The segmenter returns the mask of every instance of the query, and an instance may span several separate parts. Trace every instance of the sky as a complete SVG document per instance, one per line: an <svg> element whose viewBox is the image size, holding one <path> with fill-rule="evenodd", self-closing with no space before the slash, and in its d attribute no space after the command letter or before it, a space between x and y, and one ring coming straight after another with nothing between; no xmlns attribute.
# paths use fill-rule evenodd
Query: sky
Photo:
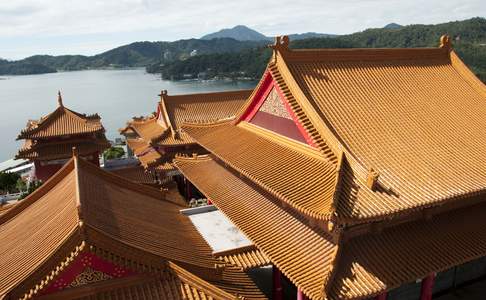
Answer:
<svg viewBox="0 0 486 300"><path fill-rule="evenodd" d="M190 38L198 38L205 34L242 24L269 36L294 33L313 32L340 34L351 33L374 27L381 27L392 22L404 25L411 24L433 24L486 15L486 0L480 0L244 0L240 1L190 0L163 1L157 0L0 0L0 58L19 59L36 54L48 54L52 55L71 54L94 55L125 44L137 41L171 41Z"/></svg>

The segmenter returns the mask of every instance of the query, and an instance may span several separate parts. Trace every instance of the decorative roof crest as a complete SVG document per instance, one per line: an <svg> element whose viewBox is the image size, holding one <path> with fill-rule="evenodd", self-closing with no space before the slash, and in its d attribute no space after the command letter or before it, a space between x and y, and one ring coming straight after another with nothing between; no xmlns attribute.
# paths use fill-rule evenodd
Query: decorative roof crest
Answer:
<svg viewBox="0 0 486 300"><path fill-rule="evenodd" d="M284 36L276 36L275 38L275 42L273 45L269 45L269 47L275 50L288 50L289 44L290 41L288 36L286 35L282 35Z"/></svg>
<svg viewBox="0 0 486 300"><path fill-rule="evenodd" d="M448 35L442 35L440 39L440 48L442 48L451 49L452 45L450 36Z"/></svg>
<svg viewBox="0 0 486 300"><path fill-rule="evenodd" d="M367 186L373 191L375 191L377 187L379 175L379 172L376 171L371 168L370 168L368 173L367 180Z"/></svg>
<svg viewBox="0 0 486 300"><path fill-rule="evenodd" d="M59 107L63 107L63 101L60 89L58 92L58 103Z"/></svg>

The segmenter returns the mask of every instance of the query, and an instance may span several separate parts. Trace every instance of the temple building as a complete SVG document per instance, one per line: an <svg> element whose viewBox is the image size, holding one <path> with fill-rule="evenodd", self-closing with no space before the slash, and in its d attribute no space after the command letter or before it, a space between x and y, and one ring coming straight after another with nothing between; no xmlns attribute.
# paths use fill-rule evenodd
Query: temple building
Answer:
<svg viewBox="0 0 486 300"><path fill-rule="evenodd" d="M177 172L172 163L174 155L184 153L188 154L199 153L204 150L191 138L181 130L182 123L186 121L197 122L204 122L232 118L250 95L251 90L179 95L168 95L167 91L161 91L160 100L157 104L156 111L153 115L145 117L135 117L119 132L127 137L127 144L145 168L157 175L162 181L166 174Z"/></svg>
<svg viewBox="0 0 486 300"><path fill-rule="evenodd" d="M145 185L140 185L103 170L84 159L74 149L72 159L37 190L22 201L0 215L0 251L3 255L0 259L0 298L5 299L217 299L267 299L249 276L238 266L215 257L212 250L193 225L188 217L179 211L186 207L162 191Z"/></svg>
<svg viewBox="0 0 486 300"><path fill-rule="evenodd" d="M452 48L450 38L443 35L438 48L398 49L347 49L291 50L288 37L278 37L273 48L273 55L259 84L233 119L202 123L186 122L182 127L183 133L209 151L206 155L176 157L174 164L254 245L273 265L273 299L282 299L281 278L287 278L296 286L297 299L401 299L427 299L486 275L486 162L484 158L486 125L486 87L462 62Z"/></svg>
<svg viewBox="0 0 486 300"><path fill-rule="evenodd" d="M71 156L71 150L73 146L79 149L80 155L96 165L99 165L99 156L106 149L110 147L110 145L104 134L105 130L101 123L101 118L97 114L91 115L80 114L69 109L64 106L62 97L59 91L58 98L58 107L51 113L37 120L29 120L25 129L18 135L17 140L25 140L24 144L15 157L17 159L27 159L34 162L35 175L38 180L45 181L62 167Z"/></svg>

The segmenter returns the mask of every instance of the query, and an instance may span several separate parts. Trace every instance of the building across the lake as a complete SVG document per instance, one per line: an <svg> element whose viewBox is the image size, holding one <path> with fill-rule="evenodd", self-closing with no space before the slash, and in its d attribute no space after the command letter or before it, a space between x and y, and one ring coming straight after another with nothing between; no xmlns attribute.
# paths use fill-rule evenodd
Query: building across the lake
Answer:
<svg viewBox="0 0 486 300"><path fill-rule="evenodd" d="M424 300L486 275L486 139L486 87L463 63L452 49L449 37L443 35L439 48L401 49L345 49L291 50L288 37L278 37L273 48L273 55L258 86L233 119L204 123L187 123L181 127L184 133L211 153L205 155L176 157L175 164L189 181L193 184L253 242L255 247L273 264L274 299L281 299L281 278L285 277L297 287L297 299L420 299Z"/></svg>
<svg viewBox="0 0 486 300"><path fill-rule="evenodd" d="M54 111L38 120L29 120L25 129L22 130L17 139L26 141L15 157L17 159L25 159L33 162L37 179L45 181L62 167L71 156L71 149L76 146L81 156L87 159L93 163L99 166L99 156L106 149L111 146L105 136L105 130L101 123L101 118L97 114L91 115L80 114L69 109L64 106L62 97L59 91L58 98L58 107Z"/></svg>

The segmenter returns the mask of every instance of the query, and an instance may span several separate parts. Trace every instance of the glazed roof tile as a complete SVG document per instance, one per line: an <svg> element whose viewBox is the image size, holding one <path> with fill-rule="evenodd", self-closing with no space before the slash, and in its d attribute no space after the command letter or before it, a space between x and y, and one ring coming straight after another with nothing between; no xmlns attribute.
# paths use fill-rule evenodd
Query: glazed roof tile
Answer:
<svg viewBox="0 0 486 300"><path fill-rule="evenodd" d="M269 192L282 199L296 208L314 218L328 220L332 214L335 188L337 177L336 165L315 153L311 155L299 150L276 142L266 136L257 134L249 129L252 127L235 126L230 122L210 125L184 125L184 130L189 134L200 144L226 163L252 180ZM309 148L308 152L313 152Z"/></svg>
<svg viewBox="0 0 486 300"><path fill-rule="evenodd" d="M309 128L314 128L337 156L341 148L350 162L350 170L353 183L343 187L355 199L340 206L347 207L342 214L361 219L387 216L406 211L439 204L484 190L486 183L486 165L480 153L485 146L480 137L486 124L483 116L486 111L486 88L467 68L449 47L417 49L379 49L297 50L281 49L276 51L276 61L271 68L277 69L289 91L306 110L304 114L312 119ZM378 186L391 193L373 193L356 182L366 182L367 171L371 168L379 173Z"/></svg>
<svg viewBox="0 0 486 300"><path fill-rule="evenodd" d="M221 260L231 264L245 270L266 266L271 264L270 259L253 245L243 247L214 253L213 254L214 256Z"/></svg>
<svg viewBox="0 0 486 300"><path fill-rule="evenodd" d="M135 118L126 125L128 126L120 131L124 133L131 129L142 139L149 144L164 146L176 146L180 145L193 144L194 142L188 135L180 131L182 124L187 121L196 122L225 119L232 117L250 94L251 90L238 91L177 95L167 95L165 90L161 95L161 99L158 109L160 115L143 118Z"/></svg>
<svg viewBox="0 0 486 300"><path fill-rule="evenodd" d="M39 142L32 143L31 140L26 140L24 147L20 149L15 158L20 158L34 160L36 159L49 160L70 158L72 155L72 148L76 147L81 155L85 155L92 154L96 152L100 153L110 147L110 144L103 135L103 137L98 139L70 140L59 142L51 142L47 143Z"/></svg>
<svg viewBox="0 0 486 300"><path fill-rule="evenodd" d="M372 297L383 292L424 277L433 272L439 272L486 255L486 238L483 228L486 224L486 220L482 217L486 211L486 204L482 203L473 206L445 212L429 217L403 223L381 230L377 230L363 234L344 235L341 241L336 244L332 243L328 237L279 207L272 209L273 203L271 199L261 194L249 183L229 171L209 157L190 158L178 157L175 162L185 176L201 190L224 214L254 242L256 247L270 259L283 273L312 299L362 299Z"/></svg>
<svg viewBox="0 0 486 300"><path fill-rule="evenodd" d="M255 190L255 187L244 181L208 156L196 158L176 158L175 163L182 173L224 213L256 246L263 253L299 288L303 290L305 294L315 299L322 299L324 286L331 271L338 246L332 240L331 236L320 230L314 230L304 224L303 218L283 209L272 201L269 194Z"/></svg>
<svg viewBox="0 0 486 300"><path fill-rule="evenodd" d="M68 109L61 105L55 110L55 111L37 121L29 121L26 128L20 133L17 139L38 139L55 137L69 135L76 135L100 132L104 132L104 129L101 123L100 118L98 115L87 116Z"/></svg>
<svg viewBox="0 0 486 300"><path fill-rule="evenodd" d="M356 299L367 298L380 293L385 290L389 290L425 277L432 272L437 273L484 256L486 255L486 233L482 229L486 224L484 216L486 212L486 204L480 204L475 206L452 211L435 216L429 220L423 220L402 224L376 233L359 236L344 243L336 274L330 289L330 297L337 299Z"/></svg>
<svg viewBox="0 0 486 300"><path fill-rule="evenodd" d="M155 177L142 166L138 165L139 166L133 166L116 169L110 170L110 172L117 175L134 182L139 183L152 185L156 183L156 181Z"/></svg>
<svg viewBox="0 0 486 300"><path fill-rule="evenodd" d="M243 295L250 295L260 299L264 297L255 286L248 276L237 269L221 265L219 261L212 257L212 251L193 226L190 220L178 211L184 207L166 197L166 193L150 187L134 183L121 177L104 171L88 162L75 157L31 195L0 216L0 237L7 242L0 244L0 251L5 256L0 260L1 270L0 296L31 294L37 291L48 282L50 272L57 269L68 256L81 244L85 242L97 253L110 256L108 251L137 260L144 257L158 268L164 268L167 262L173 262L216 287ZM242 282L230 282L228 278L240 278Z"/></svg>

